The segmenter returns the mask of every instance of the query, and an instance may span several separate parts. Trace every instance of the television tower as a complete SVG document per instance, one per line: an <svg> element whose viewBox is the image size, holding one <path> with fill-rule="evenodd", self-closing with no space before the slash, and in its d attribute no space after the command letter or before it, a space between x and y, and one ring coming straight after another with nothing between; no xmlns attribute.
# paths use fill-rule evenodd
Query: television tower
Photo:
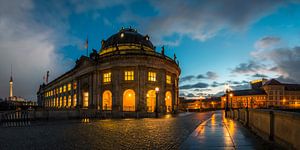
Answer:
<svg viewBox="0 0 300 150"><path fill-rule="evenodd" d="M13 83L12 70L12 64L11 67L11 74L9 83L10 85L9 94L9 98L12 99L13 97Z"/></svg>

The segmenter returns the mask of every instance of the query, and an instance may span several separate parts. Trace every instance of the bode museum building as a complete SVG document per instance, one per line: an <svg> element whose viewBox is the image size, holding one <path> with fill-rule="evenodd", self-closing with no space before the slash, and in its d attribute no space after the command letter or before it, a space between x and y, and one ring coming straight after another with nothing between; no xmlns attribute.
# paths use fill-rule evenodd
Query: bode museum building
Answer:
<svg viewBox="0 0 300 150"><path fill-rule="evenodd" d="M89 57L83 56L77 61L74 68L50 82L41 85L37 94L39 105L47 108L68 109L80 108L87 109L97 109L101 111L128 112L154 112L156 107L158 112L171 112L177 109L178 105L178 83L181 70L174 54L174 58L170 58L164 54L164 47L162 47L161 52L156 52L154 47L148 35L141 35L135 29L127 28L122 28L119 32L113 35L106 40L102 40L100 52L93 50Z"/></svg>

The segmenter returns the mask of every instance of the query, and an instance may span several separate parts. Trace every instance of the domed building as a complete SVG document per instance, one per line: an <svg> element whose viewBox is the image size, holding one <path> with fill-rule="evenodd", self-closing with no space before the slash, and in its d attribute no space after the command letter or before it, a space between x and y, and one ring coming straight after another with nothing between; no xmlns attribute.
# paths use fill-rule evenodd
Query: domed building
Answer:
<svg viewBox="0 0 300 150"><path fill-rule="evenodd" d="M126 112L154 112L156 107L159 112L172 112L177 109L178 103L178 81L181 70L174 54L174 58L170 58L164 54L164 48L162 47L161 52L156 52L154 47L148 35L142 35L134 29L128 28L122 28L119 32L113 35L106 40L102 40L99 52L93 50L89 57L83 56L77 61L75 67L49 83L41 85L37 94L39 105L47 108L68 109L80 108L85 109L93 109L101 111Z"/></svg>

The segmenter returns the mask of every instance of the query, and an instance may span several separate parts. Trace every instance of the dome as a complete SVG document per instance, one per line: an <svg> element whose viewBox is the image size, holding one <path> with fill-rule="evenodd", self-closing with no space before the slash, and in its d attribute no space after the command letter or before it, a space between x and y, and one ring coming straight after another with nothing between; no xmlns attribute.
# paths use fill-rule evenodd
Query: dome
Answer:
<svg viewBox="0 0 300 150"><path fill-rule="evenodd" d="M150 39L148 35L146 35L144 36L139 33L138 33L136 29L126 28L122 28L119 32L113 35L106 40L103 40L102 43L102 47L100 51L100 54L107 53L118 49L119 50L134 50L132 49L139 50L143 49L145 50L154 51L154 48L152 42L148 39Z"/></svg>

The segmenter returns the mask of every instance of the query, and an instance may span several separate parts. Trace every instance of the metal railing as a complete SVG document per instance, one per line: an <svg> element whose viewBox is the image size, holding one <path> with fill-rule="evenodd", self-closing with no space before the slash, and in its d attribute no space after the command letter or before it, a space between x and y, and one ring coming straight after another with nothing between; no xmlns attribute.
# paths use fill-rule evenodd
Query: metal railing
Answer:
<svg viewBox="0 0 300 150"><path fill-rule="evenodd" d="M31 117L30 116L29 111L9 111L11 112L6 112L1 114L0 121L0 125L6 127L10 127L25 126L29 126L30 124Z"/></svg>

